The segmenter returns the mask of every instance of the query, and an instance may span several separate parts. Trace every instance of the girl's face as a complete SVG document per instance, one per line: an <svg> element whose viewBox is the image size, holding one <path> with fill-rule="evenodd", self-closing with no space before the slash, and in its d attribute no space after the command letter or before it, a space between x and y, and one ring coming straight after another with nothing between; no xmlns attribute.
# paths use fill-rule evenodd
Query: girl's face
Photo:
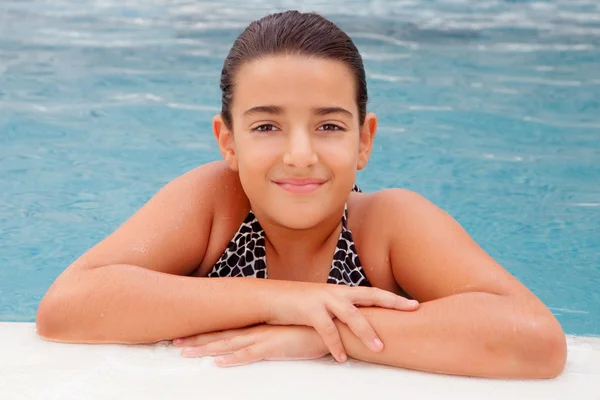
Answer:
<svg viewBox="0 0 600 400"><path fill-rule="evenodd" d="M233 132L229 131L218 114L213 121L213 128L223 155L232 170L238 171L241 183L256 214L280 225L295 229L306 229L318 224L341 210L355 181L357 170L364 168L368 160L377 124L375 114L368 114L363 125L359 126L358 107L355 100L355 83L351 70L341 62L316 58L286 55L266 57L243 65L236 73L233 101L231 108Z"/></svg>

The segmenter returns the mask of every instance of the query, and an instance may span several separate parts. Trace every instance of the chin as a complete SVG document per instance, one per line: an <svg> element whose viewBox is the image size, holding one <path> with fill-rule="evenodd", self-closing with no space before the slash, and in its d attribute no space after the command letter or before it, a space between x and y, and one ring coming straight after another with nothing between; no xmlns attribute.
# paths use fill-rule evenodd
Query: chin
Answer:
<svg viewBox="0 0 600 400"><path fill-rule="evenodd" d="M258 201L262 202L261 208L266 216L271 222L284 227L297 230L303 230L312 228L320 224L331 215L333 205L329 185L327 184L320 188L309 193L292 193L274 185L260 193L255 193ZM342 216L340 213L340 220Z"/></svg>
<svg viewBox="0 0 600 400"><path fill-rule="evenodd" d="M278 206L272 206L267 208L270 220L280 225L291 229L302 230L309 229L319 224L325 218L323 205L305 202L298 204L291 204L288 202L278 202Z"/></svg>
<svg viewBox="0 0 600 400"><path fill-rule="evenodd" d="M280 215L273 216L277 223L288 228L298 230L302 230L309 229L317 225L321 222L322 218L315 212L309 213L299 212L291 207L288 212L278 213Z"/></svg>

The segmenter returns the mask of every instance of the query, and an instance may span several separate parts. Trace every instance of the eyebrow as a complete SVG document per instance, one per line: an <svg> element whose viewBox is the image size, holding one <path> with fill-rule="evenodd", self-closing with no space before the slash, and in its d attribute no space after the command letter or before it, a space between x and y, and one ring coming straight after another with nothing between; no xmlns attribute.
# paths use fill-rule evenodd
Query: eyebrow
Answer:
<svg viewBox="0 0 600 400"><path fill-rule="evenodd" d="M256 106L244 112L243 116L248 116L254 114L264 113L269 114L279 115L283 114L283 110L281 107L275 106Z"/></svg>
<svg viewBox="0 0 600 400"><path fill-rule="evenodd" d="M245 111L243 115L247 116L255 114L263 113L275 115L282 115L284 112L282 107L276 106L256 106ZM343 108L339 107L320 107L318 108L313 108L312 111L315 115L323 116L331 114L343 114L350 117L353 117L353 114L349 111Z"/></svg>
<svg viewBox="0 0 600 400"><path fill-rule="evenodd" d="M343 108L339 107L323 107L321 108L316 108L312 110L313 112L314 113L318 115L323 116L331 114L343 114L349 117L353 117L353 114L349 111Z"/></svg>

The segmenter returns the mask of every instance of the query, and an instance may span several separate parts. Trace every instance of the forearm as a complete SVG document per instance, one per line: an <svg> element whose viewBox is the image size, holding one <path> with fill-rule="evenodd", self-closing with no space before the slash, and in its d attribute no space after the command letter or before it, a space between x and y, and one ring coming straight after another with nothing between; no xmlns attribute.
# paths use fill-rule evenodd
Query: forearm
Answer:
<svg viewBox="0 0 600 400"><path fill-rule="evenodd" d="M260 279L240 278L204 278L180 276L158 272L131 265L111 265L60 276L43 299L38 310L37 323L38 333L49 340L85 343L146 343L207 332L243 327L263 322L266 293L275 282Z"/></svg>
<svg viewBox="0 0 600 400"><path fill-rule="evenodd" d="M343 343L350 356L366 361L426 371L470 376L536 378L553 377L561 372L565 361L565 340L557 321L551 316L535 317L533 313L518 310L507 297L484 293L463 293L420 304L418 311L406 312L376 308L360 308L385 344L384 350L379 353L372 352L363 345L344 323L335 320L342 336Z"/></svg>

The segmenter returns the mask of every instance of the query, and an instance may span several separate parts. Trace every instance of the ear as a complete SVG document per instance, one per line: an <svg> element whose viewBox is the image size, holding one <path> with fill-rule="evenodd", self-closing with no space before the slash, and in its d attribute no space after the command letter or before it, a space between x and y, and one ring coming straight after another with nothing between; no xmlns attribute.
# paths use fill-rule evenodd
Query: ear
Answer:
<svg viewBox="0 0 600 400"><path fill-rule="evenodd" d="M377 116L373 113L368 113L365 118L365 121L362 127L360 132L359 147L358 162L357 169L361 170L365 168L370 157L371 152L372 148L372 144L376 133L377 125Z"/></svg>
<svg viewBox="0 0 600 400"><path fill-rule="evenodd" d="M223 119L221 113L214 116L212 123L213 131L223 158L227 163L230 169L237 172L238 168L237 159L235 149L235 143L232 131L228 128Z"/></svg>

